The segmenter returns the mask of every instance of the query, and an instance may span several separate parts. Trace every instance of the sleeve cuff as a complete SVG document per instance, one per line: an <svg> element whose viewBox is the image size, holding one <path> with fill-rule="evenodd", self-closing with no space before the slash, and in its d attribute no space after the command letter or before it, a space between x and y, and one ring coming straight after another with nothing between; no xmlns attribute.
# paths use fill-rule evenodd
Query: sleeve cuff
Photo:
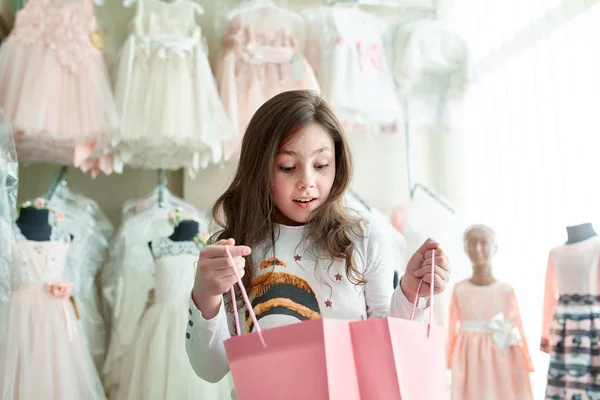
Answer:
<svg viewBox="0 0 600 400"><path fill-rule="evenodd" d="M430 302L428 297L419 297L417 300L417 304L415 308L414 317L413 319L417 321L424 321L429 315L425 312L429 309ZM399 292L397 296L404 315L410 316L412 312L413 307L413 303L407 298L402 290L400 285L398 285L397 289Z"/></svg>
<svg viewBox="0 0 600 400"><path fill-rule="evenodd" d="M215 331L223 321L226 321L226 314L223 301L221 303L218 313L212 318L207 320L203 316L200 310L196 306L190 293L189 302L189 310L188 310L191 326L196 329L199 328L211 331Z"/></svg>

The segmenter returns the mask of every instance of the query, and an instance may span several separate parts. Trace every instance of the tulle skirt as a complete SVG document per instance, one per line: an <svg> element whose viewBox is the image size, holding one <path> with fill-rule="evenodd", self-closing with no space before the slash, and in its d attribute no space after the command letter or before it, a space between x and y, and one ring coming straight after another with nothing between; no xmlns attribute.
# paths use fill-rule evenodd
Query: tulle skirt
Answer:
<svg viewBox="0 0 600 400"><path fill-rule="evenodd" d="M13 291L11 295L2 327L3 331L0 355L0 400L31 400L35 399L54 400L93 400L106 398L86 343L77 324L72 306L69 300L60 300L50 294L40 284ZM73 338L69 338L69 325Z"/></svg>
<svg viewBox="0 0 600 400"><path fill-rule="evenodd" d="M143 316L138 328L135 341L126 356L121 371L121 379L115 400L143 399L148 400L162 400L166 399L191 400L201 399L228 400L232 399L233 384L229 374L216 384L206 382L197 376L191 367L185 347L185 333L187 321L187 304L157 303L150 307Z"/></svg>
<svg viewBox="0 0 600 400"><path fill-rule="evenodd" d="M101 53L96 51L88 58L69 67L62 63L56 53L62 50L49 48L45 43L25 43L18 38L9 36L0 49L0 105L5 111L14 127L19 160L23 162L43 162L81 167L86 172L90 170L112 173L114 160L111 154L110 143L117 136L119 126L117 113L109 83L108 72Z"/></svg>
<svg viewBox="0 0 600 400"><path fill-rule="evenodd" d="M118 145L128 165L136 168L151 169L161 168L168 169L188 168L192 174L208 166L222 161L222 141L232 135L231 124L220 101L214 79L201 40L192 38L174 38L164 44L159 39L142 38L131 34L121 51L115 95L121 118L121 134Z"/></svg>

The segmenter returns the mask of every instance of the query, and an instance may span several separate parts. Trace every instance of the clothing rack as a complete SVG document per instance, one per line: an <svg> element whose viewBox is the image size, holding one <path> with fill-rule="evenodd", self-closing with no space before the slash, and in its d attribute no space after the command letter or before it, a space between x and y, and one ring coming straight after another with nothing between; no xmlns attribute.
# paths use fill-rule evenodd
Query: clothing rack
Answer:
<svg viewBox="0 0 600 400"><path fill-rule="evenodd" d="M44 196L44 197L47 201L51 200L59 184L60 184L65 181L66 181L66 176L68 168L64 165L57 173L54 178L48 190Z"/></svg>
<svg viewBox="0 0 600 400"><path fill-rule="evenodd" d="M363 5L381 7L394 8L409 12L418 12L433 17L437 16L438 8L438 0L431 0L431 4L427 5L413 4L407 1L399 0L326 0L325 4L330 6L337 3Z"/></svg>
<svg viewBox="0 0 600 400"><path fill-rule="evenodd" d="M164 193L167 187L167 182L166 171L163 169L159 169L158 172L158 187L157 200L159 208L165 208Z"/></svg>
<svg viewBox="0 0 600 400"><path fill-rule="evenodd" d="M418 184L415 184L413 188L413 192L411 194L411 198L414 197L414 192L416 189L420 189L427 193L430 196L445 208L452 213L456 213L454 209L443 197L439 195L430 188L421 184L417 183Z"/></svg>

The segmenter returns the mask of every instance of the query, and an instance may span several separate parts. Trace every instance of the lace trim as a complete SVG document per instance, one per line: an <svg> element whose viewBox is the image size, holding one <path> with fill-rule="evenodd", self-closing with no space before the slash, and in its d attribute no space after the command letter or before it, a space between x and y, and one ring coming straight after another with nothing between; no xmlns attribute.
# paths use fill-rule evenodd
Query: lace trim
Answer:
<svg viewBox="0 0 600 400"><path fill-rule="evenodd" d="M569 294L567 295L560 295L558 300L559 304L568 305L581 304L585 305L600 304L600 295L595 295L587 294L583 295L577 294Z"/></svg>
<svg viewBox="0 0 600 400"><path fill-rule="evenodd" d="M200 251L198 247L195 242L191 241L173 241L168 238L161 238L152 242L152 252L155 259L159 259L166 256L176 256L184 254L198 256Z"/></svg>

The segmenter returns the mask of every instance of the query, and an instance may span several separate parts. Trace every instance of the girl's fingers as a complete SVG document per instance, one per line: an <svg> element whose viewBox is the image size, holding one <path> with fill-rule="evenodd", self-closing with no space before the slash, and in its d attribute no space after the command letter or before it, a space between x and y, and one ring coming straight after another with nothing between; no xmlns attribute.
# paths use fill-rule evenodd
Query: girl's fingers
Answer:
<svg viewBox="0 0 600 400"><path fill-rule="evenodd" d="M230 262L228 258L213 258L209 259L203 260L203 271L219 271L228 270L232 268ZM236 257L233 259L236 267L241 268L245 265L245 259L242 257Z"/></svg>
<svg viewBox="0 0 600 400"><path fill-rule="evenodd" d="M431 266L426 266L416 271L413 275L416 278L424 278L427 274L431 275ZM439 266L436 265L435 269L434 270L435 274L441 278L445 281L449 280L449 272L445 270Z"/></svg>
<svg viewBox="0 0 600 400"><path fill-rule="evenodd" d="M434 280L434 289L439 290L445 289L444 288L446 284L446 281L436 274ZM431 283L431 273L427 273L423 278L423 282L424 282L430 285Z"/></svg>
<svg viewBox="0 0 600 400"><path fill-rule="evenodd" d="M201 253L201 256L203 259L228 258L225 245L209 245L204 248ZM232 257L236 257L247 256L251 254L251 249L247 246L228 246Z"/></svg>
<svg viewBox="0 0 600 400"><path fill-rule="evenodd" d="M435 262L436 266L442 267L444 269L448 271L449 271L449 264L447 259L443 256L436 256L435 258ZM425 258L422 263L422 267L426 267L427 266L431 267L431 258Z"/></svg>

